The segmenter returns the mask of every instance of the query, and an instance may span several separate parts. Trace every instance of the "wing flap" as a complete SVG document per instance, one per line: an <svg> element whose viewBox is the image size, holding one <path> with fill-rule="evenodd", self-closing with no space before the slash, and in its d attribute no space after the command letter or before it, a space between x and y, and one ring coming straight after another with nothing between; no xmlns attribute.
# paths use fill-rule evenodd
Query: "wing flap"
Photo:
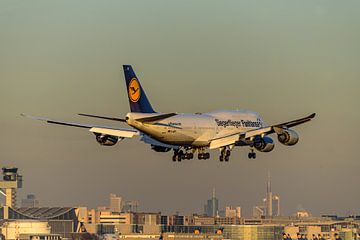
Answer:
<svg viewBox="0 0 360 240"><path fill-rule="evenodd" d="M212 149L220 148L221 147L228 146L234 144L238 141L240 140L240 134L233 134L231 135L230 135L218 138L211 140L209 148Z"/></svg>

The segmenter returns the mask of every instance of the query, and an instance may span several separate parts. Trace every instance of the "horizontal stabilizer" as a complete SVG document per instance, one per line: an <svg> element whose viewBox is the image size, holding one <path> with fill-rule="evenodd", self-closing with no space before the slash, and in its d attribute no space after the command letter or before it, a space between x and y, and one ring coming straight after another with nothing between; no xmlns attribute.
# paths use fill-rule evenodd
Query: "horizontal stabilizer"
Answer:
<svg viewBox="0 0 360 240"><path fill-rule="evenodd" d="M103 126L91 124L86 124L70 122L55 120L50 119L48 118L29 116L30 115L21 114L22 116L30 118L36 120L44 121L51 124L55 124L69 126L89 129L89 131L102 134L115 136L125 138L131 138L135 136L135 135L139 135L139 133L136 129L120 128L107 126Z"/></svg>
<svg viewBox="0 0 360 240"><path fill-rule="evenodd" d="M162 120L167 118L172 117L178 115L175 113L166 113L168 114L164 114L148 117L147 117L136 119L134 120L141 122L153 122Z"/></svg>
<svg viewBox="0 0 360 240"><path fill-rule="evenodd" d="M95 115L87 114L80 113L77 115L88 117L98 118L103 119L115 121L126 122L126 120L124 119L112 117L108 117Z"/></svg>

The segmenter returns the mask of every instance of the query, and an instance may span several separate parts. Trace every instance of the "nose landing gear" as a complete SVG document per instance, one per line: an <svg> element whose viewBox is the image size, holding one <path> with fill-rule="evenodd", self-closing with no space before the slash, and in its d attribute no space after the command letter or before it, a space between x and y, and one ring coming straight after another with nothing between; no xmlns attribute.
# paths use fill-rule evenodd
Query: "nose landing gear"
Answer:
<svg viewBox="0 0 360 240"><path fill-rule="evenodd" d="M254 149L250 149L250 151L252 152L248 153L248 158L251 159L251 158L255 159L256 157L256 152L255 154Z"/></svg>

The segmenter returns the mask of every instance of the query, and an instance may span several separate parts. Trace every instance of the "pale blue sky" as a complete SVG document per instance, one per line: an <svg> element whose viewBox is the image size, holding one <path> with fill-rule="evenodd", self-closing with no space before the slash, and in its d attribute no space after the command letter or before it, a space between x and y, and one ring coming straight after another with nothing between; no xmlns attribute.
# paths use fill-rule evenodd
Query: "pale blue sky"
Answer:
<svg viewBox="0 0 360 240"><path fill-rule="evenodd" d="M292 214L300 204L314 214L331 213L359 213L360 193L356 186L360 179L359 174L360 165L357 152L360 114L358 110L360 91L360 1L352 1L151 1L6 1L0 0L0 93L2 137L0 141L2 165L17 165L25 176L23 193L34 192L45 205L83 205L94 206L106 204L108 193L114 192L128 199L139 199L143 210L179 211L186 213L202 210L202 205L216 186L222 204L242 205L245 214L250 214L252 206L259 203L265 194L265 183L268 171L272 173L274 191L281 196L284 213ZM132 64L155 109L164 112L203 112L221 109L247 108L258 111L269 124L290 120L315 112L319 114L314 122L297 127L301 140L294 148L279 145L269 154L260 153L255 162L247 159L247 147L234 150L230 164L218 163L218 152L213 152L212 160L172 163L170 154L161 154L151 151L150 147L134 140L123 142L111 148L99 147L92 135L82 129L46 125L19 117L22 112L72 121L89 122L93 120L75 116L79 112L123 117L129 110L121 66ZM119 125L111 122L96 121L97 123Z"/></svg>

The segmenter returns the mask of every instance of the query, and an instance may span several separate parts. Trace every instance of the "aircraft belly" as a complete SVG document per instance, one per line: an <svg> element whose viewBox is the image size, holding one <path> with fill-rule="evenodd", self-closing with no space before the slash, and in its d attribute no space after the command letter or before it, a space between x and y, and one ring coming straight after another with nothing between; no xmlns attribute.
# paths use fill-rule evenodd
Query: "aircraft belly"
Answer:
<svg viewBox="0 0 360 240"><path fill-rule="evenodd" d="M147 128L139 129L150 136L155 139L161 142L172 145L189 146L201 147L209 145L209 141L207 140L210 138L201 138L199 134L192 129L169 129L161 127L150 127L152 128Z"/></svg>

